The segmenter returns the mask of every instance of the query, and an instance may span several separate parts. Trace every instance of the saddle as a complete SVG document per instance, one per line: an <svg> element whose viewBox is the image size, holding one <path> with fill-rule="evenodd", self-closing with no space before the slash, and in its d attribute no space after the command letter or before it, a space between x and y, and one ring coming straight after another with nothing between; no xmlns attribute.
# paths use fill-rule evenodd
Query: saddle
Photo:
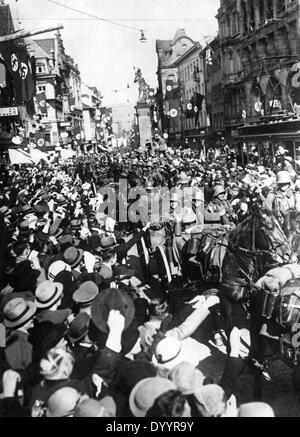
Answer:
<svg viewBox="0 0 300 437"><path fill-rule="evenodd" d="M299 323L300 315L300 298L293 292L299 292L299 288L300 282L299 280L294 282L295 283L290 282L285 285L282 290L282 294L279 308L277 309L276 320L280 325L290 331L292 330L295 324ZM296 284L297 281L299 284L297 287Z"/></svg>
<svg viewBox="0 0 300 437"><path fill-rule="evenodd" d="M221 279L221 275L223 260L226 252L227 238L226 234L223 229L218 228L214 229L204 229L202 233L196 237L190 239L187 244L187 254L193 256L195 261L201 266L202 275L205 280L218 283Z"/></svg>
<svg viewBox="0 0 300 437"><path fill-rule="evenodd" d="M293 293L299 292L300 280L296 280L295 282L288 281L279 292L266 290L267 289L262 290L262 303L261 316L270 319L274 315L277 323L281 326L289 331L291 331L294 325L300 321L300 298Z"/></svg>

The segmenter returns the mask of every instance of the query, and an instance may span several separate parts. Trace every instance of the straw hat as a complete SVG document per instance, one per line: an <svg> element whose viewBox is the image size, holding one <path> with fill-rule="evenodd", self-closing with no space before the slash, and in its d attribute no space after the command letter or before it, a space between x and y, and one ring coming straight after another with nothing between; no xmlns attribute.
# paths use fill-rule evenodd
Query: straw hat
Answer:
<svg viewBox="0 0 300 437"><path fill-rule="evenodd" d="M58 282L54 282L47 280L39 284L36 290L35 295L36 298L35 301L38 309L46 309L52 307L56 303L57 303L62 296L63 290L63 285Z"/></svg>
<svg viewBox="0 0 300 437"><path fill-rule="evenodd" d="M5 306L3 310L4 316L5 316L4 323L7 328L17 328L22 326L35 317L36 310L36 306L34 302L28 301L20 297L21 298L15 298L9 301Z"/></svg>

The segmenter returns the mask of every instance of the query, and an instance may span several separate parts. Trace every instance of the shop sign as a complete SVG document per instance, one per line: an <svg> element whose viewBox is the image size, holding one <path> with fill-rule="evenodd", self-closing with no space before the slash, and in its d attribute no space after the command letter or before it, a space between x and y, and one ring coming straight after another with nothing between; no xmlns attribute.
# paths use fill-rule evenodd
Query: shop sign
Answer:
<svg viewBox="0 0 300 437"><path fill-rule="evenodd" d="M0 107L0 117L14 116L18 115L18 107Z"/></svg>

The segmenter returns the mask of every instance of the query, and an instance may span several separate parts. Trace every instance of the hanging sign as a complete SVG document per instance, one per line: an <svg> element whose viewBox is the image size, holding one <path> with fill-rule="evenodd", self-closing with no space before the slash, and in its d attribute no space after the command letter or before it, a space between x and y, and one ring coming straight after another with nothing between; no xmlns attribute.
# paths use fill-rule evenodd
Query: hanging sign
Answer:
<svg viewBox="0 0 300 437"><path fill-rule="evenodd" d="M174 108L170 110L170 115L173 119L174 118L178 115L178 111Z"/></svg>
<svg viewBox="0 0 300 437"><path fill-rule="evenodd" d="M259 113L261 113L262 109L262 104L259 100L258 102L255 102L254 107L255 111Z"/></svg>
<svg viewBox="0 0 300 437"><path fill-rule="evenodd" d="M275 100L271 100L270 103L270 107L281 109L282 109L282 107L281 102L277 99L273 99Z"/></svg>
<svg viewBox="0 0 300 437"><path fill-rule="evenodd" d="M18 115L18 107L0 107L0 117L13 116L14 116Z"/></svg>

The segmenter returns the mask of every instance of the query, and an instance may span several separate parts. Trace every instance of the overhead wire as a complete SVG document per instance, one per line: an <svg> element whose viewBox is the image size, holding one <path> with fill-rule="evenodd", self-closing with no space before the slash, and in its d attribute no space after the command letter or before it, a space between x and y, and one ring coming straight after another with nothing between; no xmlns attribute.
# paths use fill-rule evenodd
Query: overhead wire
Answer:
<svg viewBox="0 0 300 437"><path fill-rule="evenodd" d="M93 14L86 12L77 9L58 2L54 0L46 0L49 2L55 4L59 6L78 13L84 15L88 16L96 20L98 20L112 24L120 27L127 28L132 30L136 30L141 31L142 29L135 27L119 23L116 21L108 19L103 18Z"/></svg>

